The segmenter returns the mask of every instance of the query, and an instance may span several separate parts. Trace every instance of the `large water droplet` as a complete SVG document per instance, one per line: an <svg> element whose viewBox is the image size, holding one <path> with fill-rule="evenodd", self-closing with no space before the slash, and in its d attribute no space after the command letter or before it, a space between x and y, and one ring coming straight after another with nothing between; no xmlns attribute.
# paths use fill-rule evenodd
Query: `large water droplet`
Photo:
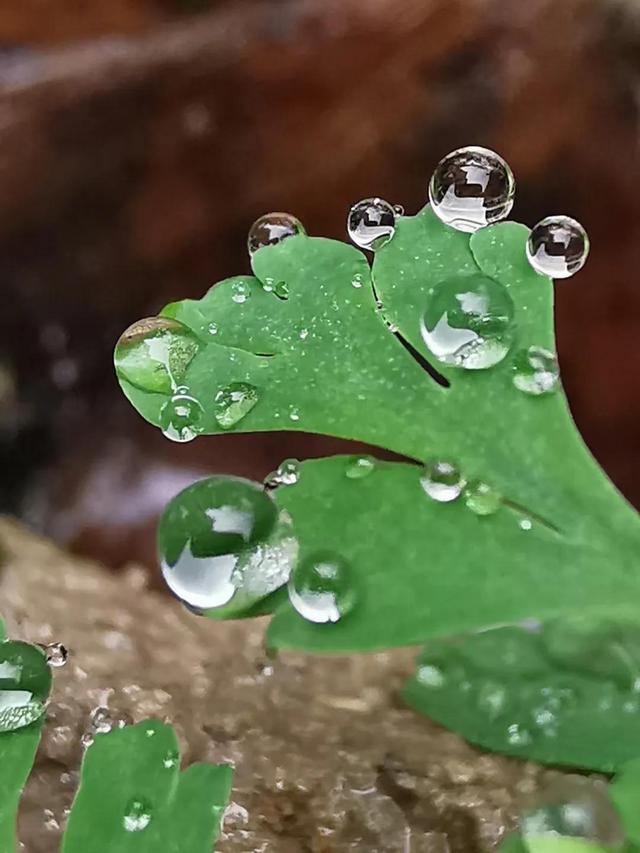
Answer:
<svg viewBox="0 0 640 853"><path fill-rule="evenodd" d="M353 456L348 460L345 472L348 479L361 479L371 474L375 470L376 464L376 460L371 456L365 455Z"/></svg>
<svg viewBox="0 0 640 853"><path fill-rule="evenodd" d="M555 780L543 791L536 795L524 809L521 818L521 833L525 840L547 835L578 838L598 843L606 846L608 850L620 850L624 848L625 840L625 833L618 814L606 793L606 789L586 778L575 776L570 776Z"/></svg>
<svg viewBox="0 0 640 853"><path fill-rule="evenodd" d="M248 251L251 256L262 247L275 245L290 237L306 233L303 225L297 218L290 214L282 212L274 212L263 215L254 222L249 232L248 239Z"/></svg>
<svg viewBox="0 0 640 853"><path fill-rule="evenodd" d="M298 546L289 516L285 512L280 513L273 499L257 484L240 478L217 476L193 484L172 500L161 517L158 530L158 544L163 577L174 594L189 606L203 612L227 606L234 611L253 603L286 583L297 556Z"/></svg>
<svg viewBox="0 0 640 853"><path fill-rule="evenodd" d="M61 643L52 643L44 646L45 659L49 666L56 668L64 666L67 662L69 654L67 648Z"/></svg>
<svg viewBox="0 0 640 853"><path fill-rule="evenodd" d="M539 222L532 230L527 242L526 253L530 264L537 272L555 279L569 278L583 267L589 254L589 240L585 230L579 222L567 216L550 216Z"/></svg>
<svg viewBox="0 0 640 853"><path fill-rule="evenodd" d="M465 481L457 467L453 463L443 460L433 460L425 464L420 482L426 494L434 500L440 502L451 502L459 497L465 485Z"/></svg>
<svg viewBox="0 0 640 853"><path fill-rule="evenodd" d="M255 386L244 382L234 382L218 390L214 398L214 416L220 427L224 429L231 429L251 411L259 400L259 391Z"/></svg>
<svg viewBox="0 0 640 853"><path fill-rule="evenodd" d="M345 559L339 555L331 552L319 552L308 557L300 562L294 570L289 581L288 589L290 601L298 613L307 620L316 623L336 622L352 610L356 598L351 577L351 568Z"/></svg>
<svg viewBox="0 0 640 853"><path fill-rule="evenodd" d="M557 359L554 353L541 347L531 346L526 349L520 351L515 355L513 363L513 384L520 390L531 395L538 396L554 392L558 385L560 373Z"/></svg>
<svg viewBox="0 0 640 853"><path fill-rule="evenodd" d="M468 369L486 369L500 362L506 356L513 341L515 331L513 303L505 287L498 282L481 274L449 278L435 288L421 322L422 337L431 352L442 364Z"/></svg>
<svg viewBox="0 0 640 853"><path fill-rule="evenodd" d="M486 516L491 515L498 511L501 505L501 496L499 492L486 483L480 480L474 480L469 482L464 491L464 498L466 506L478 516Z"/></svg>
<svg viewBox="0 0 640 853"><path fill-rule="evenodd" d="M270 473L265 479L265 485L272 488L282 485L294 485L298 482L300 474L300 465L299 460L291 458L283 461L274 472Z"/></svg>
<svg viewBox="0 0 640 853"><path fill-rule="evenodd" d="M168 394L177 389L185 375L188 366L199 350L200 345L198 340L186 326L174 319L162 317L151 317L136 322L123 333L116 344L114 359L116 370L120 377L143 391Z"/></svg>
<svg viewBox="0 0 640 853"><path fill-rule="evenodd" d="M347 219L347 231L350 238L358 247L367 250L376 251L386 244L392 237L395 231L396 213L393 206L381 198L369 198L358 202L351 207Z"/></svg>
<svg viewBox="0 0 640 853"><path fill-rule="evenodd" d="M145 830L151 822L152 814L152 808L149 802L142 798L133 798L126 806L123 818L123 823L124 829L128 832L139 832Z"/></svg>
<svg viewBox="0 0 640 853"><path fill-rule="evenodd" d="M512 209L515 193L515 182L513 174L505 160L493 151L479 146L470 146L455 150L442 159L432 175L429 186L429 198L433 210L445 224L464 232L474 232L480 228L505 218Z"/></svg>
<svg viewBox="0 0 640 853"><path fill-rule="evenodd" d="M12 731L31 724L44 714L45 706L51 687L52 678L45 654L40 647L23 642L13 641L0 642L0 732Z"/></svg>
<svg viewBox="0 0 640 853"><path fill-rule="evenodd" d="M174 442L187 442L195 438L201 430L200 422L204 413L203 408L196 398L190 395L187 388L178 388L171 399L164 404L160 412L160 425L165 436Z"/></svg>

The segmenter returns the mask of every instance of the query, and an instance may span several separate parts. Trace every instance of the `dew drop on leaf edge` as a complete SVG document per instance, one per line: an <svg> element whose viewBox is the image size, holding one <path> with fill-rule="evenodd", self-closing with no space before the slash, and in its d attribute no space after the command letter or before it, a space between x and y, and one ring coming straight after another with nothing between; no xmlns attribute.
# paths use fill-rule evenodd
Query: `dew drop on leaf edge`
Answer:
<svg viewBox="0 0 640 853"><path fill-rule="evenodd" d="M270 488L283 485L294 485L298 482L300 474L300 464L299 460L292 458L283 460L280 464L277 469L265 478L265 484Z"/></svg>
<svg viewBox="0 0 640 853"><path fill-rule="evenodd" d="M456 465L450 461L442 460L431 460L424 465L420 483L426 494L436 502L450 502L459 498L465 485L465 481Z"/></svg>
<svg viewBox="0 0 640 853"><path fill-rule="evenodd" d="M353 205L349 211L347 219L347 232L353 243L362 249L373 251L379 250L394 236L396 224L396 213L393 206L382 198L368 198L360 201Z"/></svg>
<svg viewBox="0 0 640 853"><path fill-rule="evenodd" d="M177 389L175 394L161 407L159 420L163 435L174 442L183 443L193 440L202 430L201 423L204 412L203 408L199 401L191 395L185 386Z"/></svg>
<svg viewBox="0 0 640 853"><path fill-rule="evenodd" d="M328 551L309 555L295 566L288 583L289 600L296 611L306 620L315 623L336 623L353 609L356 599L355 591L352 583L351 566L341 555Z"/></svg>
<svg viewBox="0 0 640 853"><path fill-rule="evenodd" d="M284 212L272 212L259 217L251 226L248 237L248 249L250 257L261 248L278 244L291 237L306 233L303 225L295 216Z"/></svg>
<svg viewBox="0 0 640 853"><path fill-rule="evenodd" d="M554 392L558 386L560 374L558 362L555 353L538 346L531 346L525 349L519 350L514 357L513 366L513 384L519 390L532 396L540 396Z"/></svg>
<svg viewBox="0 0 640 853"><path fill-rule="evenodd" d="M41 647L21 641L8 640L0 644L0 732L13 731L31 724L43 716L52 681L51 669L47 662L45 650Z"/></svg>
<svg viewBox="0 0 640 853"><path fill-rule="evenodd" d="M350 479L361 479L370 475L375 470L376 464L375 458L369 455L358 455L350 458L347 462L345 473L346 477Z"/></svg>
<svg viewBox="0 0 640 853"><path fill-rule="evenodd" d="M589 240L586 232L582 225L574 219L566 216L549 216L537 223L531 231L526 246L526 256L533 269L537 272L555 279L562 279L570 277L580 270L586 262L589 252Z"/></svg>
<svg viewBox="0 0 640 853"><path fill-rule="evenodd" d="M428 193L432 209L443 223L457 230L470 233L507 217L512 208L515 194L515 180L511 169L502 157L489 149L477 146L468 146L452 151L441 160L434 171L429 184Z"/></svg>

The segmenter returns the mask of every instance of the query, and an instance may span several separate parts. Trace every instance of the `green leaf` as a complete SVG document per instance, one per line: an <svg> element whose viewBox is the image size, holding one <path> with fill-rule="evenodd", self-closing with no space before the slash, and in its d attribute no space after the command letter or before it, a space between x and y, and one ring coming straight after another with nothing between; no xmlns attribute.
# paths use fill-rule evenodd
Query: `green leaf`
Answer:
<svg viewBox="0 0 640 853"><path fill-rule="evenodd" d="M500 848L500 853L613 853L610 848L578 838L564 837L549 837L543 836L529 839L525 842L518 836L514 835L507 838Z"/></svg>
<svg viewBox="0 0 640 853"><path fill-rule="evenodd" d="M636 759L625 764L609 787L609 795L620 814L629 837L635 844L640 845L640 759Z"/></svg>
<svg viewBox="0 0 640 853"><path fill-rule="evenodd" d="M172 728L153 719L97 736L94 743L87 751L83 762L81 784L69 818L62 846L62 853L158 853L210 853L218 833L221 817L229 796L232 772L229 766L196 764L180 774L180 756L177 738Z"/></svg>
<svg viewBox="0 0 640 853"><path fill-rule="evenodd" d="M586 632L582 619L549 624L537 633L509 626L462 638L430 642L419 659L416 674L405 690L405 698L414 708L462 734L467 739L486 748L547 763L582 767L611 772L625 763L631 755L640 754L640 696L636 664L640 659L640 632L637 625L603 621Z"/></svg>
<svg viewBox="0 0 640 853"><path fill-rule="evenodd" d="M520 348L534 345L553 349L552 284L529 267L525 257L526 228L512 222L483 229L471 237L444 227L427 208L417 216L400 219L394 238L376 254L373 277L362 254L351 247L325 239L297 236L258 251L253 258L255 277L240 277L217 284L202 299L173 303L163 313L189 328L201 343L180 380L203 409L196 429L205 433L293 429L363 440L423 463L434 458L453 460L467 479L480 479L505 497L501 509L490 517L477 517L460 501L447 505L430 500L419 486L419 468L405 463L379 463L371 476L354 480L344 475L345 459L328 459L305 464L298 484L276 489L276 500L291 514L303 557L320 548L339 552L351 565L360 603L339 624L318 626L303 621L286 602L279 606L269 634L271 644L326 652L382 648L534 617L542 619L573 613L637 612L640 578L634 570L640 534L637 515L612 486L580 440L561 391L533 398L513 386L513 365ZM445 279L483 274L500 283L513 303L516 341L506 359L489 370L467 370L436 364L445 386L428 374L416 353L431 360L420 333L420 321L435 288ZM238 382L255 388L252 405L232 424L220 422L219 395ZM136 388L120 373L123 390L145 418L158 425L169 396ZM278 298L274 284L285 282L289 298ZM389 330L392 323L407 345Z"/></svg>

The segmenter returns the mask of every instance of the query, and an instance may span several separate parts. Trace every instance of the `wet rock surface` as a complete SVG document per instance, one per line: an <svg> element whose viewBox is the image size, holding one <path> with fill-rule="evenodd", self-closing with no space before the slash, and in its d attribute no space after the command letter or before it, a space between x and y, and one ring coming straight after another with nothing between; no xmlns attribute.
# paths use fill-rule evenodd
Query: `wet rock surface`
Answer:
<svg viewBox="0 0 640 853"><path fill-rule="evenodd" d="M398 693L412 666L413 650L332 659L289 654L269 661L263 649L264 620L219 624L195 617L149 587L146 571L132 565L117 578L93 563L74 558L10 520L0 520L0 609L12 636L38 642L62 641L71 651L67 667L56 671L55 686L37 762L22 802L19 827L22 849L31 853L54 853L78 781L82 738L94 707L107 705L113 716L138 720L152 715L174 723L183 746L183 764L201 760L235 764L234 788L218 849L220 853L333 853L337 851L369 851L373 853L477 853L494 850L505 831L513 825L518 801L557 773L536 766L476 751L457 737L404 707Z"/></svg>

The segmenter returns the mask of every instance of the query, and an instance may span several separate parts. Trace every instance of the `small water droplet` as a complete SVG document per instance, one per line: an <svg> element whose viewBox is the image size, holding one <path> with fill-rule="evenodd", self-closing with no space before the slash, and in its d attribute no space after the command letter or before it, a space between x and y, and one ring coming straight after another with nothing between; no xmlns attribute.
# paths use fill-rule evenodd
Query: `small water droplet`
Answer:
<svg viewBox="0 0 640 853"><path fill-rule="evenodd" d="M277 469L265 478L265 484L270 487L274 487L282 485L294 485L298 482L300 474L300 464L299 460L291 458L292 459L286 459L279 465Z"/></svg>
<svg viewBox="0 0 640 853"><path fill-rule="evenodd" d="M394 204L393 207L394 213L395 213L397 217L401 217L405 215L405 209L403 205L399 204Z"/></svg>
<svg viewBox="0 0 640 853"><path fill-rule="evenodd" d="M507 217L512 208L515 194L515 180L512 172L505 160L493 151L477 146L469 146L452 151L440 161L431 178L429 186L429 199L433 210L443 223L458 230L470 233Z"/></svg>
<svg viewBox="0 0 640 853"><path fill-rule="evenodd" d="M209 334L213 335L217 335L219 330L218 326L216 323L212 322L207 326Z"/></svg>
<svg viewBox="0 0 640 853"><path fill-rule="evenodd" d="M284 281L278 281L274 288L274 292L276 296L283 300L289 299L289 288L288 284Z"/></svg>
<svg viewBox="0 0 640 853"><path fill-rule="evenodd" d="M533 739L530 731L518 723L514 723L508 726L506 735L508 743L513 746L525 746L531 743Z"/></svg>
<svg viewBox="0 0 640 853"><path fill-rule="evenodd" d="M172 441L183 443L193 440L201 430L200 423L204 413L203 408L197 399L190 395L187 388L182 387L177 389L175 394L161 407L159 420L163 434Z"/></svg>
<svg viewBox="0 0 640 853"><path fill-rule="evenodd" d="M486 714L492 720L498 719L502 714L505 709L507 701L507 691L504 685L492 681L488 681L478 686L477 703L479 709Z"/></svg>
<svg viewBox="0 0 640 853"><path fill-rule="evenodd" d="M448 502L458 499L465 485L465 481L457 467L453 463L443 460L433 460L425 464L420 482L426 494L434 500L440 502Z"/></svg>
<svg viewBox="0 0 640 853"><path fill-rule="evenodd" d="M584 265L588 257L590 245L586 231L580 223L568 216L550 216L539 222L532 230L527 242L526 253L531 265L537 272L555 279L568 278L580 270Z"/></svg>
<svg viewBox="0 0 640 853"><path fill-rule="evenodd" d="M231 429L249 413L259 401L259 391L255 386L244 382L234 382L218 390L214 398L214 415L217 422L222 429Z"/></svg>
<svg viewBox="0 0 640 853"><path fill-rule="evenodd" d="M395 229L396 215L392 205L380 198L369 198L361 201L352 206L349 212L347 220L347 231L350 238L359 248L374 251L378 250L392 239Z"/></svg>
<svg viewBox="0 0 640 853"><path fill-rule="evenodd" d="M151 822L152 812L151 806L146 800L142 799L134 798L128 804L125 809L125 813L123 817L123 823L124 829L128 832L139 832L145 830Z"/></svg>
<svg viewBox="0 0 640 853"><path fill-rule="evenodd" d="M464 498L466 506L478 516L488 516L497 512L501 505L501 496L499 492L486 483L480 480L471 480L464 490Z"/></svg>
<svg viewBox="0 0 640 853"><path fill-rule="evenodd" d="M300 412L298 408L293 406L290 410L289 415L290 420L296 422L300 420Z"/></svg>
<svg viewBox="0 0 640 853"><path fill-rule="evenodd" d="M278 244L288 238L306 233L302 224L297 218L290 214L282 212L274 212L263 215L254 222L249 232L248 239L248 251L251 256L261 248Z"/></svg>
<svg viewBox="0 0 640 853"><path fill-rule="evenodd" d="M115 729L121 729L132 723L131 717L127 714L123 712L118 712L111 711L107 706L98 706L92 712L90 716L86 727L81 739L82 746L86 749L90 747L94 742L96 735L108 734Z"/></svg>
<svg viewBox="0 0 640 853"><path fill-rule="evenodd" d="M44 646L45 658L50 667L58 668L64 666L67 662L69 654L67 648L61 643L52 643Z"/></svg>
<svg viewBox="0 0 640 853"><path fill-rule="evenodd" d="M554 392L558 385L560 373L557 359L554 353L541 347L531 346L526 349L519 351L514 358L513 367L514 372L513 382L517 389L531 395L538 396Z"/></svg>
<svg viewBox="0 0 640 853"><path fill-rule="evenodd" d="M436 287L421 321L422 336L431 353L442 363L450 366L476 370L489 368L500 362L507 354L513 341L515 331L513 303L505 287L500 283L481 274L474 274L447 279Z"/></svg>
<svg viewBox="0 0 640 853"><path fill-rule="evenodd" d="M254 603L285 583L297 556L298 546L289 516L279 511L272 498L259 484L238 478L219 475L193 484L173 499L162 514L158 529L158 545L161 570L166 583L177 598L201 613L224 607L235 612Z"/></svg>
<svg viewBox="0 0 640 853"><path fill-rule="evenodd" d="M444 671L438 666L434 664L423 664L418 667L416 675L418 682L425 687L437 689L443 687L446 682L446 677Z"/></svg>
<svg viewBox="0 0 640 853"><path fill-rule="evenodd" d="M114 356L116 371L121 378L143 391L168 394L175 390L182 380L191 361L199 351L200 345L197 339L188 328L176 320L163 317L151 317L136 322L123 333L116 344Z"/></svg>
<svg viewBox="0 0 640 853"><path fill-rule="evenodd" d="M232 300L239 305L245 303L252 293L247 283L241 281L237 281L232 284L231 290L232 292Z"/></svg>
<svg viewBox="0 0 640 853"><path fill-rule="evenodd" d="M356 273L352 278L351 283L354 288L362 288L364 281L362 274Z"/></svg>
<svg viewBox="0 0 640 853"><path fill-rule="evenodd" d="M300 340L304 340L308 337L309 333L308 329L304 329L300 330L299 335Z"/></svg>
<svg viewBox="0 0 640 853"><path fill-rule="evenodd" d="M180 757L178 750L170 750L165 756L163 760L163 767L166 769L171 769L179 765Z"/></svg>
<svg viewBox="0 0 640 853"><path fill-rule="evenodd" d="M310 556L298 563L291 575L288 586L289 598L294 608L304 619L316 623L338 622L341 618L351 611L355 603L355 593L351 579L351 569L346 560L337 554L329 552L320 552Z"/></svg>
<svg viewBox="0 0 640 853"><path fill-rule="evenodd" d="M366 455L359 455L350 458L347 463L345 474L350 479L361 479L371 474L375 469L376 465L376 461L372 456Z"/></svg>
<svg viewBox="0 0 640 853"><path fill-rule="evenodd" d="M271 277L266 276L262 282L262 286L265 292L273 292L275 284L275 279Z"/></svg>
<svg viewBox="0 0 640 853"><path fill-rule="evenodd" d="M535 795L523 809L520 825L522 835L525 840L543 836L579 838L606 846L608 850L623 850L625 843L625 832L618 814L606 793L606 788L586 778L577 776L566 776L555 780L544 790Z"/></svg>
<svg viewBox="0 0 640 853"><path fill-rule="evenodd" d="M519 526L522 530L527 531L531 530L533 525L531 519L527 518L524 518L519 520Z"/></svg>

